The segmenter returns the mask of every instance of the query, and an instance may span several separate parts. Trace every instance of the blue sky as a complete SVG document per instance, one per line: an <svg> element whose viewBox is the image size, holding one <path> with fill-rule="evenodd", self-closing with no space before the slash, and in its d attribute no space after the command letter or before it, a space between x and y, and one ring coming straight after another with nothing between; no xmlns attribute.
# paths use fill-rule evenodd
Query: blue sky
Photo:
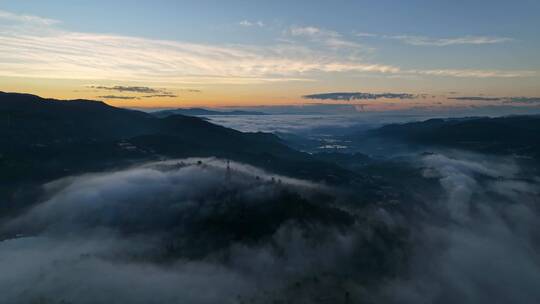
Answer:
<svg viewBox="0 0 540 304"><path fill-rule="evenodd" d="M469 95L524 96L540 96L540 36L537 31L540 27L540 1L525 0L515 1L436 1L432 0L388 1L185 1L159 0L151 1L15 0L0 0L0 30L7 45L0 52L8 54L23 44L20 55L5 55L4 72L0 77L10 89L25 88L22 78L31 80L27 90L46 93L43 82L47 84L49 95L70 97L77 88L88 84L115 85L155 85L177 93L182 90L198 90L205 93L184 97L184 101L215 104L246 103L251 99L272 103L298 103L303 94L338 91L387 92L393 91L432 94L439 94L450 90ZM113 46L118 48L119 58L114 58ZM142 58L148 58L148 64L138 65ZM40 18L56 22L36 22ZM136 43L128 42L133 38L140 39ZM135 52L148 48L147 52Z"/></svg>
<svg viewBox="0 0 540 304"><path fill-rule="evenodd" d="M384 34L393 34L400 33L431 36L493 35L508 36L525 41L535 41L538 46L538 37L540 2L532 0L506 1L499 0L451 1L429 0L389 1L246 1L175 1L171 0L137 1L119 0L113 1L91 0L50 0L46 1L34 0L2 0L1 4L3 9L22 14L29 14L61 20L65 25L74 30L87 31L110 32L168 39L186 39L211 42L230 42L230 38L245 42L251 38L233 31L230 26L240 20L260 20L268 24L281 24L285 26L292 24L311 25L342 32L355 31L366 31ZM231 30L228 37L216 37L216 29Z"/></svg>

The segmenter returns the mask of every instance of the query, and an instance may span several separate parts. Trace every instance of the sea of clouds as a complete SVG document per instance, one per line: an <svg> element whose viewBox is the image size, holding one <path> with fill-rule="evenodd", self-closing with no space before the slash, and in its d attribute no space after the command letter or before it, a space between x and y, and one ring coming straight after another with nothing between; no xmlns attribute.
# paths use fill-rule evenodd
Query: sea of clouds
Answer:
<svg viewBox="0 0 540 304"><path fill-rule="evenodd" d="M539 178L527 174L514 160L453 152L417 156L410 162L427 179L434 181L442 195L417 207L401 201L410 210L406 213L375 205L342 204L341 192L325 185L274 175L250 166L213 159L189 159L143 164L113 172L93 173L61 179L44 185L46 195L28 211L1 224L2 235L11 235L0 243L0 293L5 303L255 303L274 301L291 301L295 303L353 303L360 301L371 303L485 303L493 302L534 303L540 301L540 263ZM299 214L282 202L290 200L292 194L295 203L304 206ZM234 222L247 223L237 230L229 227ZM242 219L243 213L256 219ZM337 214L331 218L320 214Z"/></svg>

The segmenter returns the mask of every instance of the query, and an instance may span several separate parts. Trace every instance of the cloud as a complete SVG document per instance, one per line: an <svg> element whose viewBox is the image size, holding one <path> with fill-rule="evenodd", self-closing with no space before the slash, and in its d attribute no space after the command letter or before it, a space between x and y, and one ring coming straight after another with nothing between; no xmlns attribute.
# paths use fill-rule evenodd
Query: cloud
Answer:
<svg viewBox="0 0 540 304"><path fill-rule="evenodd" d="M423 36L399 35L394 36L384 36L384 38L398 40L407 44L418 46L436 46L441 47L445 46L462 45L475 45L494 44L508 42L514 39L503 37L475 36L469 36L450 38L431 38Z"/></svg>
<svg viewBox="0 0 540 304"><path fill-rule="evenodd" d="M261 21L256 21L254 22L246 20L242 20L244 21L239 22L239 26L240 25L244 27L263 27L266 25Z"/></svg>
<svg viewBox="0 0 540 304"><path fill-rule="evenodd" d="M312 41L321 43L326 46L335 49L349 48L359 50L366 50L366 47L356 42L345 39L339 32L318 28L319 27L307 26L303 27L297 26L292 26L289 30L289 34L294 37L304 37L308 38Z"/></svg>
<svg viewBox="0 0 540 304"><path fill-rule="evenodd" d="M356 105L349 104L330 107L335 105L317 105L285 106L275 107L274 109L262 108L251 108L248 110L253 110L276 113L278 115L258 115L261 117L248 115L236 116L208 116L210 122L245 132L266 132L270 133L305 134L310 135L314 129L337 129L342 135L345 130L351 131L360 124L364 123L369 124L377 124L382 121L386 121L387 118L377 118L371 119L363 117L362 123L359 123L359 117L356 115L350 115L357 113Z"/></svg>
<svg viewBox="0 0 540 304"><path fill-rule="evenodd" d="M369 49L345 37L340 33L315 27L292 27L283 34L296 40L291 43L283 43L272 46L232 44L205 44L107 34L74 32L51 26L49 21L38 27L21 27L15 20L12 27L0 27L0 55L3 59L0 71L0 75L6 77L23 77L63 79L126 81L154 83L197 84L249 84L275 82L312 81L321 73L369 73L392 74L399 78L409 75L480 78L497 77L530 77L538 75L535 71L461 70L405 70L395 65L369 62L361 53ZM9 18L18 20L25 19L18 14L16 18L8 14Z"/></svg>
<svg viewBox="0 0 540 304"><path fill-rule="evenodd" d="M427 156L422 159L426 178L432 178L438 181L445 193L439 201L430 203L431 215L438 217L437 222L427 221L421 224L417 235L423 244L419 243L414 251L407 276L390 283L383 291L385 302L396 303L454 303L458 301L466 303L485 303L495 301L514 301L524 303L533 302L540 297L536 282L540 277L540 268L538 262L537 245L533 231L538 228L538 213L535 209L533 197L539 193L539 187L533 181L516 181L522 169L510 159L494 159L481 155L444 153ZM503 262L512 257L512 263Z"/></svg>
<svg viewBox="0 0 540 304"><path fill-rule="evenodd" d="M51 230L73 231L81 229L98 229L106 227L116 229L118 224L130 226L130 223L140 225L149 225L147 231L150 235L154 228L159 230L173 223L175 216L187 210L197 209L202 212L199 216L205 216L203 208L210 208L226 196L228 191L222 192L223 196L213 197L208 194L219 190L226 183L231 190L236 189L243 193L229 193L238 199L243 195L253 198L252 203L262 198L267 199L280 194L280 190L293 189L308 196L308 191L326 191L324 186L305 181L272 174L248 165L211 158L202 159L194 158L140 164L134 167L118 171L83 175L62 179L45 185L45 189L53 195L25 215L7 224L10 229L31 230L35 229L47 231ZM145 210L152 208L152 217L147 217ZM159 193L169 193L160 197Z"/></svg>
<svg viewBox="0 0 540 304"><path fill-rule="evenodd" d="M510 104L514 103L523 104L539 104L540 102L540 97L495 97L473 96L467 96L465 97L449 97L448 99L454 100L477 101L502 101L503 104Z"/></svg>
<svg viewBox="0 0 540 304"><path fill-rule="evenodd" d="M154 89L149 87L133 86L114 86L110 87L106 86L89 86L89 88L91 88L101 90L108 90L122 92L144 93L161 93L165 91L161 89Z"/></svg>
<svg viewBox="0 0 540 304"><path fill-rule="evenodd" d="M178 97L178 95L172 94L157 94L153 95L147 95L142 97L147 98L153 98L158 97L173 98Z"/></svg>
<svg viewBox="0 0 540 304"><path fill-rule="evenodd" d="M310 36L314 37L319 36L323 36L338 37L340 36L337 32L324 30L313 26L301 27L295 26L290 29L290 33L294 36Z"/></svg>
<svg viewBox="0 0 540 304"><path fill-rule="evenodd" d="M215 159L187 159L141 164L122 170L69 177L44 185L45 197L24 214L10 219L0 227L0 235L19 235L15 238L0 242L0 291L4 300L13 304L38 302L96 304L116 302L137 303L176 303L199 304L222 302L266 303L271 302L316 303L321 299L333 303L347 302L390 303L488 303L498 299L505 302L534 303L540 296L538 285L540 271L537 240L540 222L536 203L540 188L512 159L447 151L443 153L412 157L392 175L413 169L415 187L411 197L387 206L384 201L368 204L333 189L309 182L274 175L253 167L233 162L228 171L226 162ZM396 191L390 186L385 193ZM410 182L406 177L399 184Z"/></svg>
<svg viewBox="0 0 540 304"><path fill-rule="evenodd" d="M93 237L86 239L61 239L45 236L0 242L0 261L11 260L9 264L1 262L3 269L0 288L6 303L20 304L33 302L50 303L104 304L114 302L142 304L147 303L181 303L198 304L222 302L226 299L232 301L240 294L249 294L256 286L239 273L230 270L220 265L182 261L165 266L150 263L130 261L119 261L113 256L117 253L124 251L126 247L132 248L134 254L140 254L135 248L144 248L144 240L140 240L141 244L134 241L127 241L111 236Z"/></svg>
<svg viewBox="0 0 540 304"><path fill-rule="evenodd" d="M110 99L115 99L128 100L139 99L138 97L128 96L109 95L108 95L104 95L106 96L100 96L97 98Z"/></svg>
<svg viewBox="0 0 540 304"><path fill-rule="evenodd" d="M102 90L133 93L140 94L152 94L138 97L126 96L116 96L114 95L100 96L100 98L113 99L127 99L154 98L158 97L165 98L174 98L179 96L170 92L166 89L157 89L149 87L141 86L93 86L94 85L87 87L98 90ZM191 92L191 90L187 90L185 91Z"/></svg>
<svg viewBox="0 0 540 304"><path fill-rule="evenodd" d="M513 103L532 104L540 104L540 97L510 97L505 100L504 103Z"/></svg>
<svg viewBox="0 0 540 304"><path fill-rule="evenodd" d="M335 93L329 93L306 95L302 98L308 99L331 100L345 100L349 101L356 100L371 100L383 98L392 99L412 99L417 97L417 95L402 93L386 93L376 94L372 93L348 92L339 92Z"/></svg>
<svg viewBox="0 0 540 304"><path fill-rule="evenodd" d="M355 36L360 37L378 37L378 35L377 34L362 32L357 32L356 31Z"/></svg>
<svg viewBox="0 0 540 304"><path fill-rule="evenodd" d="M361 32L359 33L355 33L355 36L360 37L374 37L388 39L397 40L410 45L419 46L433 46L440 47L458 45L476 45L495 44L513 41L514 39L505 37L487 36L467 36L447 38L434 38L416 35L383 35L371 33L365 33Z"/></svg>
<svg viewBox="0 0 540 304"><path fill-rule="evenodd" d="M345 245L349 238L336 238L340 233L332 225L347 225L344 218L332 219L333 215L345 213L319 203L316 193L326 191L324 186L270 174L256 168L237 163L228 163L214 159L184 159L138 165L130 169L71 177L44 185L49 197L25 214L2 226L1 231L22 231L29 236L0 241L0 264L2 271L0 290L5 301L16 304L37 301L79 303L108 303L116 301L126 303L202 303L233 302L253 296L274 297L263 290L278 291L284 284L311 271L313 262L324 268L333 267L334 259L326 259L327 255L345 254L348 249ZM321 228L317 241L328 245L307 259L304 253L318 247L311 240L310 225Z"/></svg>
<svg viewBox="0 0 540 304"><path fill-rule="evenodd" d="M475 101L500 101L504 98L496 97L492 97L474 96L467 96L465 97L450 97L447 99L454 100Z"/></svg>
<svg viewBox="0 0 540 304"><path fill-rule="evenodd" d="M484 70L462 69L441 69L437 70L410 70L406 72L413 74L433 76L449 77L466 78L510 78L529 77L533 77L538 75L537 71L520 70Z"/></svg>
<svg viewBox="0 0 540 304"><path fill-rule="evenodd" d="M16 22L29 25L40 26L49 26L61 23L57 20L51 19L30 15L15 14L7 11L0 10L0 20Z"/></svg>
<svg viewBox="0 0 540 304"><path fill-rule="evenodd" d="M0 52L4 59L0 75L6 76L69 79L104 79L130 81L195 84L224 83L237 84L290 81L310 81L309 74L316 72L364 72L387 73L398 72L398 68L387 65L368 63L358 58L344 58L337 54L330 54L321 50L292 45L274 45L270 47L247 45L213 45L102 34L71 32L53 28L12 29L4 30L0 29Z"/></svg>

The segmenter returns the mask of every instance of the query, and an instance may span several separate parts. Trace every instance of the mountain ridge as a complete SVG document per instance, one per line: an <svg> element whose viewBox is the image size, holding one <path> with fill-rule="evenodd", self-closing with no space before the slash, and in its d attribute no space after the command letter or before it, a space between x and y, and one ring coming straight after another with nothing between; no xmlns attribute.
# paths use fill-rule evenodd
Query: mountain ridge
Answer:
<svg viewBox="0 0 540 304"><path fill-rule="evenodd" d="M467 150L491 154L519 155L540 160L540 115L516 115L491 118L487 117L476 117L441 119L431 119L423 121L398 124L390 124L367 132L367 134L357 136L357 138L381 138L428 146L451 148Z"/></svg>
<svg viewBox="0 0 540 304"><path fill-rule="evenodd" d="M178 114L190 116L217 116L222 115L226 116L239 115L255 115L253 116L262 115L267 115L266 113L253 111L234 110L232 111L222 111L210 110L203 108L178 108L176 109L164 110L153 112L151 114L158 117L165 117Z"/></svg>

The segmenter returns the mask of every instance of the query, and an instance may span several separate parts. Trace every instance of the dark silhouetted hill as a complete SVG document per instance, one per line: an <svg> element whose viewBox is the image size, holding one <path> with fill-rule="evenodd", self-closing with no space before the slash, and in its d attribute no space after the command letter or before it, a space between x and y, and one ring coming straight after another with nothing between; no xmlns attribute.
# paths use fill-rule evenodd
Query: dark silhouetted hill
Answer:
<svg viewBox="0 0 540 304"><path fill-rule="evenodd" d="M116 108L99 101L78 100L64 101L42 98L32 95L0 92L0 203L18 201L14 197L23 198L31 193L29 185L38 184L64 176L119 167L140 161L184 157L222 157L247 163L280 173L307 179L331 182L345 182L351 173L335 165L320 161L307 154L296 151L288 147L275 135L263 133L245 133L212 124L200 118L181 115L173 115L162 118L138 111Z"/></svg>

